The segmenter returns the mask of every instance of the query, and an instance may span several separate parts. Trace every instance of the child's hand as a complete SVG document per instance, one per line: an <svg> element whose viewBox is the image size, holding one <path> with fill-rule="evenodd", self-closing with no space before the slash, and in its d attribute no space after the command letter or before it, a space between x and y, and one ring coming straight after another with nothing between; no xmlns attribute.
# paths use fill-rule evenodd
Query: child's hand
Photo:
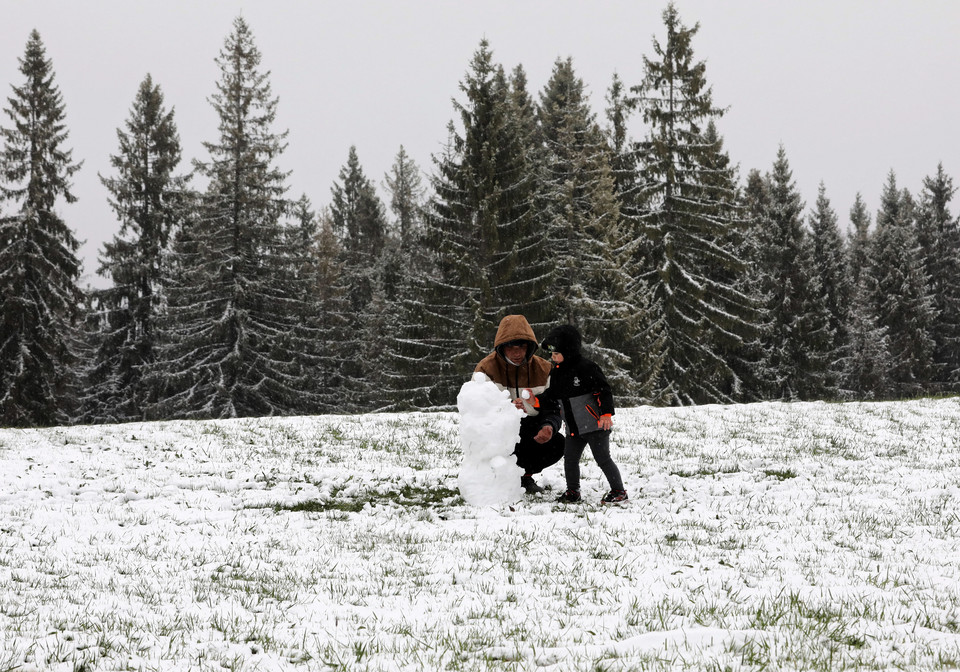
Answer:
<svg viewBox="0 0 960 672"><path fill-rule="evenodd" d="M613 424L611 415L605 413L598 421L598 427L602 430L610 430Z"/></svg>

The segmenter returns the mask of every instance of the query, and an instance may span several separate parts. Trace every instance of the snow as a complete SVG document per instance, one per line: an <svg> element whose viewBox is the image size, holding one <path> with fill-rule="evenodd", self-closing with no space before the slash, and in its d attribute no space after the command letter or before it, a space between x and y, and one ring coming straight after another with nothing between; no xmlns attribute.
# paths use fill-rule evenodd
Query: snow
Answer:
<svg viewBox="0 0 960 672"><path fill-rule="evenodd" d="M520 481L523 471L511 456L519 439L520 423L524 413L513 405L508 391L499 389L484 373L477 372L470 381L464 383L457 397L457 405L460 415L459 422L463 457L458 480L459 491L467 503L476 506L486 506L508 504L521 499L524 493Z"/></svg>
<svg viewBox="0 0 960 672"><path fill-rule="evenodd" d="M633 500L627 507L602 507L603 475L588 458L582 464L584 504L558 505L552 499L563 487L562 467L550 467L538 480L554 492L495 505L468 505L458 491L466 460L461 441L472 437L459 413L419 413L154 423L0 431L0 670L249 670L896 669L952 669L960 665L960 399L941 399L891 403L811 403L619 409L610 447Z"/></svg>

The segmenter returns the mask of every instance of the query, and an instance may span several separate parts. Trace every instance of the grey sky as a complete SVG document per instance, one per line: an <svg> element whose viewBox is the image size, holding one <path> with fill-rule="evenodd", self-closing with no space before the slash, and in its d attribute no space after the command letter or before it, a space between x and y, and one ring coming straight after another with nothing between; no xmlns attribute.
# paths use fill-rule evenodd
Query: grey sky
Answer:
<svg viewBox="0 0 960 672"><path fill-rule="evenodd" d="M175 108L185 159L207 158L200 143L217 138L215 115L207 100L219 75L214 61L238 13L250 24L280 103L276 130L290 129L289 146L279 165L291 172L290 197L306 193L317 207L329 203L330 189L353 143L367 176L381 184L401 144L426 172L445 139L459 84L482 37L489 39L495 60L509 69L522 63L534 96L544 87L556 59L570 56L593 96L595 113L602 119L606 91L615 70L628 86L640 82L643 56L652 56L651 37L663 38L661 14L667 0L541 0L319 1L261 0L0 0L0 83L4 108L12 84L21 84L18 64L31 29L39 30L63 94L74 157L85 162L74 183L79 202L59 209L84 244L85 283L104 285L95 275L97 251L119 229L96 173L111 175L108 156L117 152L116 129L124 124L140 82L149 71L163 90L167 106ZM676 0L683 22L702 24L693 49L705 61L716 104L731 108L718 124L727 149L744 176L749 169L769 170L782 143L809 211L821 180L843 224L858 191L874 213L889 170L895 170L899 185L916 193L940 161L949 175L960 181L960 38L960 3L943 0L805 0L799 3L764 0ZM635 118L631 133L640 138L646 129Z"/></svg>

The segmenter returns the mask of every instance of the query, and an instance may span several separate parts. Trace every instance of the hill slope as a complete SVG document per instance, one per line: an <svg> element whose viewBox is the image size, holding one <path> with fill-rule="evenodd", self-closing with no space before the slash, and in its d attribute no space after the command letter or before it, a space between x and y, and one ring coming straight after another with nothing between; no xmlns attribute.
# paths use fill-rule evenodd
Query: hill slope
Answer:
<svg viewBox="0 0 960 672"><path fill-rule="evenodd" d="M675 409L624 409L617 413L612 447L633 502L626 508L598 506L605 484L589 453L583 458L585 504L557 506L550 495L496 510L467 507L455 492L459 452L456 414L407 414L155 423L0 432L0 671L43 669L333 669L354 670L495 669L758 669L775 664L802 669L944 669L960 663L960 399L874 404L766 404ZM557 493L564 485L559 464L541 477Z"/></svg>

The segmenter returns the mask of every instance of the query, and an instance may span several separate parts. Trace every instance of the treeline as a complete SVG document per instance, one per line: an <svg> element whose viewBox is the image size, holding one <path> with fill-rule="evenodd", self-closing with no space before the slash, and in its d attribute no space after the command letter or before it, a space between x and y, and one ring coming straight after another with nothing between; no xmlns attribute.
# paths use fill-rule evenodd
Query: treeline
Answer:
<svg viewBox="0 0 960 672"><path fill-rule="evenodd" d="M174 115L149 75L140 85L103 183L120 230L101 250L99 273L110 281L108 289L81 290L77 240L56 206L74 201L70 178L80 167L68 147L64 104L39 35L31 33L7 108L0 168L0 425L21 426L141 420L449 408L475 363L490 350L497 323L504 314L523 313L540 333L560 321L578 324L614 385L620 404L698 404L780 399L881 399L956 392L960 386L960 226L949 210L955 187L940 165L913 195L890 172L874 222L859 195L843 225L822 184L815 205L805 210L782 146L769 170L740 175L724 148L704 62L693 57L697 26L686 27L672 4L663 11L663 35L654 40L641 82L624 83L614 74L599 119L570 60L556 60L550 79L539 93L530 92L522 65L506 71L483 40L466 69L444 147L424 173L401 146L387 178L384 203L352 147L325 208L288 196L287 175L276 167L287 134L274 128L277 104L249 26L238 17L217 59L220 76L210 100L219 118L219 136L204 144L208 156L185 168ZM642 120L642 138L627 133L631 121Z"/></svg>

